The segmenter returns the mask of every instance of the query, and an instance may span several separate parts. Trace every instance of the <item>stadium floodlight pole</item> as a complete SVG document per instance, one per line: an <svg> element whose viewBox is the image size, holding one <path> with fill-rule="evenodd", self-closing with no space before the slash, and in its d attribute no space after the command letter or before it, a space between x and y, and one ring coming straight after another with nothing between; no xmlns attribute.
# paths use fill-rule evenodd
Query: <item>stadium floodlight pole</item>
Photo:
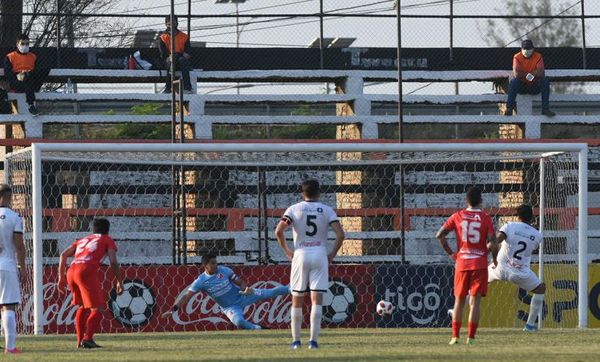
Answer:
<svg viewBox="0 0 600 362"><path fill-rule="evenodd" d="M544 271L544 265L543 261L544 251L544 242L543 237L545 229L545 158L541 156L539 164L539 180L540 184L539 195L539 231L542 235L542 240L539 247L538 256L539 263L538 272L538 276L541 281L543 281ZM538 319L538 327L539 329L543 328L543 314L544 316L543 308L540 308Z"/></svg>
<svg viewBox="0 0 600 362"><path fill-rule="evenodd" d="M320 62L320 69L324 69L324 19L323 0L320 0L319 20L320 24L319 50L320 50L319 58ZM329 94L328 89L327 89L327 94L328 92Z"/></svg>
<svg viewBox="0 0 600 362"><path fill-rule="evenodd" d="M398 114L398 124L399 142L404 143L403 126L403 83L402 79L401 44L401 0L397 0L395 4L397 25L397 60L398 108L397 106ZM400 223L401 245L401 262L406 263L406 247L405 218L405 192L404 167L401 163L399 166L400 176Z"/></svg>
<svg viewBox="0 0 600 362"><path fill-rule="evenodd" d="M56 0L56 9L57 25L56 36L57 40L56 49L57 53L56 54L56 63L59 68L61 65L61 57L60 53L61 43L61 26L60 5L60 1L62 0Z"/></svg>
<svg viewBox="0 0 600 362"><path fill-rule="evenodd" d="M582 61L583 69L587 69L586 52L586 44L585 23L585 2L586 1L582 0L580 1L581 7L581 14L582 35Z"/></svg>
<svg viewBox="0 0 600 362"><path fill-rule="evenodd" d="M171 85L171 143L176 143L177 133L176 105L175 82L175 70L176 70L174 53L175 49L175 30L174 26L175 16L174 12L175 8L175 1L171 0L170 3L170 50L169 54L170 58L170 77L169 81ZM178 195L177 185L178 171L174 164L172 167L172 188L171 192L172 202L172 260L173 264L178 263L179 258L178 237L177 232L178 228L177 225Z"/></svg>
<svg viewBox="0 0 600 362"><path fill-rule="evenodd" d="M454 33L453 29L454 11L454 0L450 0L449 3L449 13L450 11L449 18L449 61L453 63L453 37Z"/></svg>
<svg viewBox="0 0 600 362"><path fill-rule="evenodd" d="M578 220L578 246L579 250L578 257L578 312L579 328L587 328L588 324L588 232L588 200L587 196L588 188L588 147L580 149L578 156L578 170L579 194L578 205L579 209Z"/></svg>
<svg viewBox="0 0 600 362"><path fill-rule="evenodd" d="M189 39L193 38L191 36L192 27L191 29L192 8L192 0L188 0L188 9L187 24L187 28Z"/></svg>

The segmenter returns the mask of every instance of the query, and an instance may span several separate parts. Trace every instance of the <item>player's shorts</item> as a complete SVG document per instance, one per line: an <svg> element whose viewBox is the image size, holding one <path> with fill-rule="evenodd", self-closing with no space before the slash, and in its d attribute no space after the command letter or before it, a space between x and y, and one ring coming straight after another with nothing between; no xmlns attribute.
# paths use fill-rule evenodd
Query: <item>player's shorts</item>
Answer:
<svg viewBox="0 0 600 362"><path fill-rule="evenodd" d="M21 302L21 298L20 285L19 280L18 273L15 271L0 270L0 304L4 304L6 305L13 304L17 304Z"/></svg>
<svg viewBox="0 0 600 362"><path fill-rule="evenodd" d="M294 253L292 264L290 283L292 294L297 296L308 291L323 292L327 291L329 282L328 277L328 262L326 252L319 249L314 251L306 251L306 249L298 249Z"/></svg>
<svg viewBox="0 0 600 362"><path fill-rule="evenodd" d="M104 305L103 300L101 287L96 266L85 264L76 264L71 266L70 266L67 272L67 281L73 296L72 304L82 306L85 308L100 308Z"/></svg>
<svg viewBox="0 0 600 362"><path fill-rule="evenodd" d="M526 291L530 291L536 288L541 284L541 280L539 278L530 268L518 269L503 264L499 264L494 269L492 263L488 267L488 282L493 282L499 280L504 281L508 281L515 284Z"/></svg>
<svg viewBox="0 0 600 362"><path fill-rule="evenodd" d="M454 295L458 298L463 298L469 295L473 296L479 294L483 297L485 297L487 293L488 279L488 269L479 269L477 270L471 270L455 271L454 282Z"/></svg>

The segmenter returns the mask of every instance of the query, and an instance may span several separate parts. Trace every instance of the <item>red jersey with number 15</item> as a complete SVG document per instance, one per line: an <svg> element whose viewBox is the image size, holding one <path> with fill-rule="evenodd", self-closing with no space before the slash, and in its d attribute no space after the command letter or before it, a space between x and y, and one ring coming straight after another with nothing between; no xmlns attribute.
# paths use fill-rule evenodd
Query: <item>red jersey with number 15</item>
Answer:
<svg viewBox="0 0 600 362"><path fill-rule="evenodd" d="M115 241L110 236L101 234L92 234L84 238L75 241L72 245L77 248L71 265L80 264L90 264L99 267L108 250L118 250Z"/></svg>
<svg viewBox="0 0 600 362"><path fill-rule="evenodd" d="M467 208L467 209L456 212L447 220L443 227L446 230L455 232L458 246L458 250L456 262L456 271L487 269L488 261L488 257L487 243L488 237L494 235L494 226L491 217L486 213L478 209Z"/></svg>

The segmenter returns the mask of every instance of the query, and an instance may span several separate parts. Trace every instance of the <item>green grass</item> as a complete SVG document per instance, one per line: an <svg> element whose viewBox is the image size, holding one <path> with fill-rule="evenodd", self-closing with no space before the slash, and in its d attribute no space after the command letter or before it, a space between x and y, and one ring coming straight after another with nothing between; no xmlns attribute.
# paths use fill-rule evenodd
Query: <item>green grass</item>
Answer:
<svg viewBox="0 0 600 362"><path fill-rule="evenodd" d="M290 334L288 330L236 331L172 333L155 333L98 335L95 340L105 348L93 350L75 350L74 335L19 337L17 344L25 352L18 356L0 356L0 360L29 361L191 361L210 360L233 361L241 360L252 361L277 360L303 361L314 360L341 361L426 361L526 361L530 360L549 361L598 361L600 354L600 330L544 330L534 334L528 334L516 329L483 329L479 331L476 345L470 346L465 345L449 346L450 329L327 329L322 331L319 350L308 350L304 344L301 350L289 350ZM305 339L309 332L303 331Z"/></svg>

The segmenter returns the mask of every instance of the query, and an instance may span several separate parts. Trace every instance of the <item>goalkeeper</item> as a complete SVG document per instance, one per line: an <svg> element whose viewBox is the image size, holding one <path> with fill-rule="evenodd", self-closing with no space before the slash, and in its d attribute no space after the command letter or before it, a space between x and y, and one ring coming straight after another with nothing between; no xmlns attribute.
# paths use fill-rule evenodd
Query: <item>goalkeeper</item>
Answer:
<svg viewBox="0 0 600 362"><path fill-rule="evenodd" d="M281 286L269 289L255 289L248 286L246 282L237 276L232 269L217 264L216 255L212 254L207 254L202 257L202 264L204 267L204 271L192 284L188 289L187 293L180 299L176 303L170 311L163 313L162 317L167 318L180 309L182 309L193 295L201 291L205 292L220 306L223 312L235 326L244 329L265 329L265 327L252 323L244 319L243 312L245 307L259 301L282 295L290 294L290 290L288 286Z"/></svg>

